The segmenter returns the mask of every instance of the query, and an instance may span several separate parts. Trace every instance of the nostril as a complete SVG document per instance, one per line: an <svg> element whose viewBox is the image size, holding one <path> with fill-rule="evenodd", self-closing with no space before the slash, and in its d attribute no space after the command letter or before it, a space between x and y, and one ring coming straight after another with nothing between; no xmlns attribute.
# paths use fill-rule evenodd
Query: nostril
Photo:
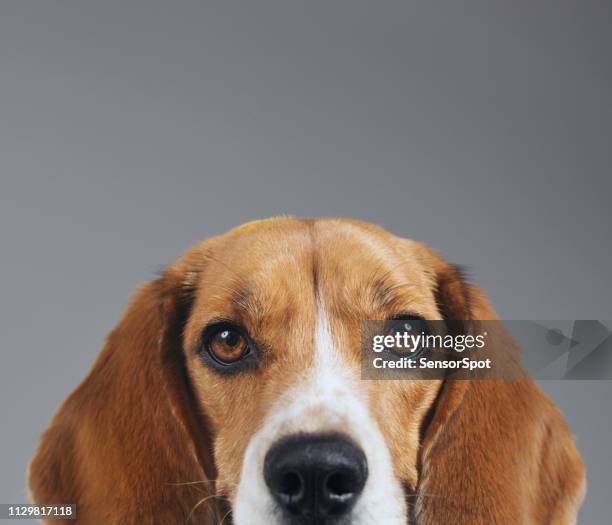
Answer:
<svg viewBox="0 0 612 525"><path fill-rule="evenodd" d="M298 500L302 497L304 490L304 481L299 472L292 470L285 472L279 477L277 489L278 495L284 499L288 505Z"/></svg>
<svg viewBox="0 0 612 525"><path fill-rule="evenodd" d="M344 472L334 472L328 475L324 483L324 491L329 499L338 502L344 503L349 501L354 495L357 488L354 478L351 474Z"/></svg>

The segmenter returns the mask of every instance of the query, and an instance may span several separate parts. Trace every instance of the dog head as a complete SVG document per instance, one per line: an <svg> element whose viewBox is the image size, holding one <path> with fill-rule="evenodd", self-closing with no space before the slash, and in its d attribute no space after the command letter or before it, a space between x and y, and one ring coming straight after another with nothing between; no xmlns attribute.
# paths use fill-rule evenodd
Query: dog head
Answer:
<svg viewBox="0 0 612 525"><path fill-rule="evenodd" d="M139 291L107 341L90 374L64 404L46 432L31 467L30 484L35 502L76 502L79 514L92 522L125 522L144 516L166 523L233 521L239 525L311 523L346 524L445 523L449 522L508 523L520 516L558 516L571 523L582 494L582 468L566 428L555 409L531 382L403 381L362 381L360 367L361 321L368 319L495 319L495 314L477 288L464 282L460 271L417 242L401 239L377 227L354 221L280 218L250 223L196 246ZM536 495L531 486L547 480Z"/></svg>

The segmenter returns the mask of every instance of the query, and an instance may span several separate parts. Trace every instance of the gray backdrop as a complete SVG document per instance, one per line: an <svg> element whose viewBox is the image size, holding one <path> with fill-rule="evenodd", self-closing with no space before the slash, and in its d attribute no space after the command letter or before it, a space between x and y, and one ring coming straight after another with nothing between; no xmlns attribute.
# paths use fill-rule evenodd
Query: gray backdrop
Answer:
<svg viewBox="0 0 612 525"><path fill-rule="evenodd" d="M279 214L352 216L379 223L400 234L428 242L449 259L466 264L505 318L530 319L612 318L610 271L612 266L610 193L612 120L611 3L594 1L430 2L386 1L113 1L4 1L0 5L0 215L1 241L0 502L25 501L24 471L39 436L57 405L85 374L109 329L119 317L132 289L194 242L250 219ZM612 382L553 382L543 385L566 413L588 467L589 490L580 523L596 525L610 522Z"/></svg>

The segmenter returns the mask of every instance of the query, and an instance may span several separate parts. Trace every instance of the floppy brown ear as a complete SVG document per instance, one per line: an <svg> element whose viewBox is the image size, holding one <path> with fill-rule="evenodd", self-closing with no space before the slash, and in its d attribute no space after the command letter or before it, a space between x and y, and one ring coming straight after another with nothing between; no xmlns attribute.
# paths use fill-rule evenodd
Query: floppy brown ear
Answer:
<svg viewBox="0 0 612 525"><path fill-rule="evenodd" d="M414 508L416 522L420 525L469 524L474 525L512 524L557 525L575 523L576 515L584 494L584 469L569 429L558 410L533 381L527 378L523 380L446 380L442 386L423 437L420 455L421 467ZM436 297L440 310L447 319L464 320L492 320L498 317L478 287L466 283L456 267L440 262L435 265L437 287ZM495 344L506 345L503 340ZM502 340L505 334L497 334Z"/></svg>
<svg viewBox="0 0 612 525"><path fill-rule="evenodd" d="M185 369L181 345L181 330L191 303L190 291L184 287L181 276L169 269L162 277L141 287L135 295L118 325L112 330L90 373L62 405L42 437L29 471L29 485L33 501L40 504L76 503L79 523L111 524L215 522L214 488L213 483L191 483L215 478L205 421L194 408L193 397Z"/></svg>

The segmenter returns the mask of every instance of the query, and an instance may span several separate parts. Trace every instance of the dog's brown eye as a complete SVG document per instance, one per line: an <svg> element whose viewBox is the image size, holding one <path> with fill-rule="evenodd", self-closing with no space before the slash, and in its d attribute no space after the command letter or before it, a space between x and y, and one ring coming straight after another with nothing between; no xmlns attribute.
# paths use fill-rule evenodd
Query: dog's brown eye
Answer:
<svg viewBox="0 0 612 525"><path fill-rule="evenodd" d="M211 335L209 346L209 350L213 357L223 363L229 364L240 360L248 351L249 346L247 340L236 328L227 327L221 327Z"/></svg>

